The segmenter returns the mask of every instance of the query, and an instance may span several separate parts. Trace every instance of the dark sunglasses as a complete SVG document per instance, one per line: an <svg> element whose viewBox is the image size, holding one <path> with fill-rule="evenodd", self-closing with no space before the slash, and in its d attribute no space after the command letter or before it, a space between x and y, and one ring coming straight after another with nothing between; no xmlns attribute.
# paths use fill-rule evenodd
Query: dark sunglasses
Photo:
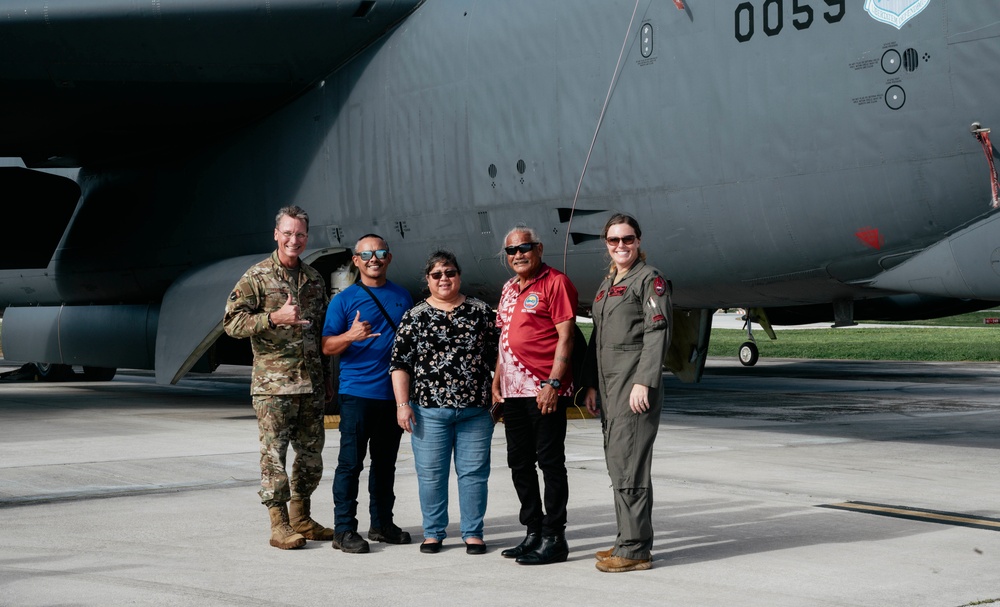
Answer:
<svg viewBox="0 0 1000 607"><path fill-rule="evenodd" d="M380 260L386 259L389 254L389 250L385 249L380 249L373 251L367 251L355 252L355 255L361 258L362 261L367 261L371 260L373 256Z"/></svg>
<svg viewBox="0 0 1000 607"><path fill-rule="evenodd" d="M635 243L638 238L634 235L629 235L621 237L607 237L606 240L607 243L612 246L617 246L620 242L626 245L631 245Z"/></svg>
<svg viewBox="0 0 1000 607"><path fill-rule="evenodd" d="M512 256L519 252L523 254L530 251L540 244L536 242L530 242L517 245L508 246L504 247L505 254Z"/></svg>
<svg viewBox="0 0 1000 607"><path fill-rule="evenodd" d="M443 275L449 278L453 278L458 275L458 271L454 269L447 269L449 270L431 272L427 275L434 280L439 280Z"/></svg>

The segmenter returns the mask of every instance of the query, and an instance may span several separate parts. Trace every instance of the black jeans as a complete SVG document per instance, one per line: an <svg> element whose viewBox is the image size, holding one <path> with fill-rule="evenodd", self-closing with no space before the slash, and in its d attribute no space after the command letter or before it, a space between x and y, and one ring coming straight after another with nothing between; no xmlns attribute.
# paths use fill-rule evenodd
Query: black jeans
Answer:
<svg viewBox="0 0 1000 607"><path fill-rule="evenodd" d="M543 416L538 408L536 399L532 397L520 398L506 398L504 402L504 424L507 443L508 460L514 487L521 503L519 522L526 526L529 533L540 533L544 535L560 535L564 533L567 519L567 506L569 493L568 478L565 462L565 441L567 426L566 409L571 403L571 397L559 397L557 411ZM542 472L544 483L544 502L539 486L536 464Z"/></svg>
<svg viewBox="0 0 1000 607"><path fill-rule="evenodd" d="M396 408L393 400L377 400L341 394L339 398L341 411L339 457L332 488L335 508L335 532L357 531L358 526L357 515L359 480L370 443L371 461L369 476L369 500L370 526L377 528L385 527L393 523L395 465L402 432L396 421Z"/></svg>

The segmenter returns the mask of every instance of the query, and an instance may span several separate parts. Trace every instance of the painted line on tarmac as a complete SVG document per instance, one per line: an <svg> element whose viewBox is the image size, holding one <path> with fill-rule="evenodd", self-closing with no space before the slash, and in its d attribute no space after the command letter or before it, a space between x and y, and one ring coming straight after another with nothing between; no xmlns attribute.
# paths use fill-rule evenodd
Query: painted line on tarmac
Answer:
<svg viewBox="0 0 1000 607"><path fill-rule="evenodd" d="M854 501L835 504L825 504L818 507L851 511L898 518L996 531L1000 531L1000 519L979 516L909 507Z"/></svg>

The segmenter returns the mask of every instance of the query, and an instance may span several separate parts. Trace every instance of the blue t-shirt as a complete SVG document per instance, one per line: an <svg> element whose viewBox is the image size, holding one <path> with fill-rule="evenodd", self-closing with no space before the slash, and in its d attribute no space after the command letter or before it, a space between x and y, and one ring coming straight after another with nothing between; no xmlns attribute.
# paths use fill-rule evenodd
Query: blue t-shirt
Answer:
<svg viewBox="0 0 1000 607"><path fill-rule="evenodd" d="M372 333L382 333L377 337L352 343L340 356L339 392L357 397L387 400L394 399L389 371L389 365L395 332L368 293L356 283L337 294L328 307L322 336L337 335L347 332L360 310L360 320L370 323ZM413 306L413 301L408 291L388 280L382 287L369 287L397 326L406 310Z"/></svg>

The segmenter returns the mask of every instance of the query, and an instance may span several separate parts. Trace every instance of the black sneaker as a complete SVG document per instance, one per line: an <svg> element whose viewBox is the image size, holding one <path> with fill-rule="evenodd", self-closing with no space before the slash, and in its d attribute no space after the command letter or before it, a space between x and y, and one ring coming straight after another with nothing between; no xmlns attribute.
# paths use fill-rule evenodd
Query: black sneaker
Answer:
<svg viewBox="0 0 1000 607"><path fill-rule="evenodd" d="M368 539L373 541L394 544L407 544L411 543L411 537L409 533L404 531L394 524L389 525L381 528L371 527L368 533Z"/></svg>
<svg viewBox="0 0 1000 607"><path fill-rule="evenodd" d="M335 533L332 545L333 549L338 549L346 553L368 553L370 549L368 544L356 531L346 531L348 532Z"/></svg>

